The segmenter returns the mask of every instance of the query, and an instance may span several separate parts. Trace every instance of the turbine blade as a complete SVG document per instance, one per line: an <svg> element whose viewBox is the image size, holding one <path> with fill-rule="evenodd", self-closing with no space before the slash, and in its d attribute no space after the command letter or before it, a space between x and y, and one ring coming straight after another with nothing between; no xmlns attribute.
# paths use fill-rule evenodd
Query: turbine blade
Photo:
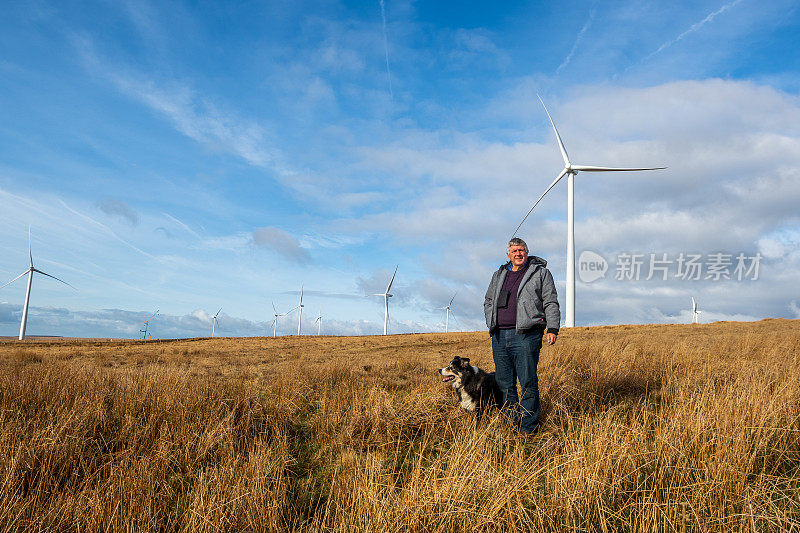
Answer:
<svg viewBox="0 0 800 533"><path fill-rule="evenodd" d="M568 170L566 167L558 176L549 186L539 198L533 205L522 220L513 233L512 237L516 235L517 232L530 214L533 210L544 197L560 180L563 176L567 174Z"/></svg>
<svg viewBox="0 0 800 533"><path fill-rule="evenodd" d="M277 311L273 300L272 304L273 310L276 315L277 315Z"/></svg>
<svg viewBox="0 0 800 533"><path fill-rule="evenodd" d="M221 307L215 315L215 317L218 316L221 311Z"/></svg>
<svg viewBox="0 0 800 533"><path fill-rule="evenodd" d="M454 300L454 299L458 293L458 290L451 299L450 302L447 307L449 308L452 304Z"/></svg>
<svg viewBox="0 0 800 533"><path fill-rule="evenodd" d="M0 287L1 288L3 288L9 285L18 279L22 277L30 272L30 269L24 272L10 281Z"/></svg>
<svg viewBox="0 0 800 533"><path fill-rule="evenodd" d="M573 165L571 169L578 171L592 172L615 171L642 171L655 170L666 169L667 167L638 168L621 168L605 167L595 166Z"/></svg>
<svg viewBox="0 0 800 533"><path fill-rule="evenodd" d="M32 268L33 271L51 278L61 282L62 283L69 286L74 289L77 290L75 287L68 283L56 277L34 268Z"/></svg>
<svg viewBox="0 0 800 533"><path fill-rule="evenodd" d="M29 223L29 250L30 266L33 267L32 255L31 244L31 226Z"/></svg>
<svg viewBox="0 0 800 533"><path fill-rule="evenodd" d="M460 331L463 331L463 328L456 316L451 310L450 315L458 325Z"/></svg>
<svg viewBox="0 0 800 533"><path fill-rule="evenodd" d="M563 159L565 163L565 166L569 166L570 164L567 153L562 140L558 132L553 120L548 111L541 97L537 93L537 96L542 104L550 121L555 133Z"/></svg>
<svg viewBox="0 0 800 533"><path fill-rule="evenodd" d="M399 267L399 265L398 263L388 286L387 287L386 294L388 294L390 290L396 275L396 273Z"/></svg>
<svg viewBox="0 0 800 533"><path fill-rule="evenodd" d="M302 307L303 292L304 288L301 284L301 289L300 302L299 307Z"/></svg>

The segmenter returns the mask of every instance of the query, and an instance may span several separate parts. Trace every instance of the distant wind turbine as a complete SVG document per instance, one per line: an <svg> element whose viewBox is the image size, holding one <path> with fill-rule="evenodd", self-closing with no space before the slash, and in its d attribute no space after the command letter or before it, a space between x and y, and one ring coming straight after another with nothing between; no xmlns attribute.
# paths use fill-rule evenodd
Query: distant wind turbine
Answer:
<svg viewBox="0 0 800 533"><path fill-rule="evenodd" d="M399 264L398 264L390 281L385 292L383 293L372 294L372 296L381 296L384 298L385 306L384 335L388 335L388 319L389 321L388 299L394 296L389 292L394 281Z"/></svg>
<svg viewBox="0 0 800 533"><path fill-rule="evenodd" d="M447 306L441 308L439 309L446 310L446 323L445 332L448 333L449 331L448 326L449 328L449 318L451 311L451 306L456 295L457 295L457 291L452 298Z"/></svg>
<svg viewBox="0 0 800 533"><path fill-rule="evenodd" d="M142 340L146 340L148 336L148 332L149 322L158 314L159 310L157 309L151 316L144 321L139 324L144 326L144 329L140 329L140 332L144 334L143 335ZM150 338L152 339L152 337L150 334Z"/></svg>
<svg viewBox="0 0 800 533"><path fill-rule="evenodd" d="M635 171L644 171L664 169L668 167L634 168L623 168L577 165L573 165L569 159L563 142L547 109L541 97L539 97L553 128L560 151L565 164L561 172L533 205L517 227L512 237L516 235L522 225L533 210L547 193L566 175L568 176L568 194L567 205L568 209L567 222L567 253L566 284L566 308L565 327L574 327L575 323L575 257L574 234L574 178L579 171L592 172Z"/></svg>
<svg viewBox="0 0 800 533"><path fill-rule="evenodd" d="M273 329L273 337L276 337L276 330L278 318L285 315L286 314L281 314L277 313L277 311L275 307L274 302L272 302L273 312L274 310Z"/></svg>
<svg viewBox="0 0 800 533"><path fill-rule="evenodd" d="M696 324L700 322L698 321L699 317L697 316L703 311L699 311L698 308L697 304L694 298L692 297L692 305L693 323L695 323Z"/></svg>
<svg viewBox="0 0 800 533"><path fill-rule="evenodd" d="M30 225L29 228L29 254L30 264L27 270L2 286L0 286L0 289L5 287L27 274L28 278L26 293L20 327L18 340L23 340L25 337L26 326L29 306L30 297L34 272L54 279L71 287L76 290L74 286L62 280L35 268L33 264L31 246L31 238Z"/></svg>
<svg viewBox="0 0 800 533"><path fill-rule="evenodd" d="M318 336L321 335L321 326L322 318L321 311L320 309L318 317L314 321L318 323Z"/></svg>
<svg viewBox="0 0 800 533"><path fill-rule="evenodd" d="M212 329L212 333L211 337L213 338L215 335L215 331L217 320L218 317L221 311L221 307L216 314L211 318L213 318Z"/></svg>
<svg viewBox="0 0 800 533"><path fill-rule="evenodd" d="M302 304L303 294L303 286L301 286L301 291L299 304L295 307L285 313L288 314L299 308L298 326L297 335L301 335L301 330L302 312L304 305Z"/></svg>

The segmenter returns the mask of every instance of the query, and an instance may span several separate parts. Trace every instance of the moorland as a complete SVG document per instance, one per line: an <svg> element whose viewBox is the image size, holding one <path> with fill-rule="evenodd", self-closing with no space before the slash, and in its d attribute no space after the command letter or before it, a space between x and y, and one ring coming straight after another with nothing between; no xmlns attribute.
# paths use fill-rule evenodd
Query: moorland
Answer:
<svg viewBox="0 0 800 533"><path fill-rule="evenodd" d="M699 325L609 326L563 330L556 345L543 347L539 368L544 425L537 437L524 439L496 413L476 428L435 372L457 354L492 371L490 341L486 332L355 337L278 337L160 340L37 339L0 341L0 531L464 531L800 531L800 321L775 319L751 323L724 322Z"/></svg>

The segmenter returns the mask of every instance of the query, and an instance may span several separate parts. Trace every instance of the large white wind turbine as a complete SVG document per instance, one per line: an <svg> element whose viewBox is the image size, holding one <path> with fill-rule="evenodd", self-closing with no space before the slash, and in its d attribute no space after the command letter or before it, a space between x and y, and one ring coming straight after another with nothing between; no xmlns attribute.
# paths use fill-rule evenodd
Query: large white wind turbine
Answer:
<svg viewBox="0 0 800 533"><path fill-rule="evenodd" d="M286 312L287 315L292 312L296 309L299 309L298 326L297 336L301 335L301 328L302 312L304 305L302 304L303 294L303 286L301 286L301 293L300 298L299 305Z"/></svg>
<svg viewBox="0 0 800 533"><path fill-rule="evenodd" d="M664 169L668 167L634 168L621 168L579 165L572 164L568 157L564 144L555 126L554 122L540 96L539 97L553 128L565 166L561 172L533 205L518 226L514 232L514 236L536 206L549 191L566 175L568 176L568 194L567 205L568 209L567 222L567 257L566 280L566 308L565 327L574 327L575 323L575 258L574 235L574 177L579 171L592 172L635 171L643 171Z"/></svg>
<svg viewBox="0 0 800 533"><path fill-rule="evenodd" d="M217 321L218 316L221 311L221 307L215 315L213 315L212 333L211 337L213 338L215 335L215 329Z"/></svg>
<svg viewBox="0 0 800 533"><path fill-rule="evenodd" d="M698 323L698 315L702 312L698 310L697 304L694 298L692 296L692 305L693 323L697 324Z"/></svg>
<svg viewBox="0 0 800 533"><path fill-rule="evenodd" d="M4 288L23 276L28 275L28 280L21 321L18 340L23 340L25 336L26 327L29 305L33 276L34 272L54 279L75 289L72 285L62 280L35 268L33 264L31 247L30 230L29 226L29 252L30 266L26 271L2 286L0 288Z"/></svg>
<svg viewBox="0 0 800 533"><path fill-rule="evenodd" d="M457 295L457 291L452 298L447 306L441 308L439 309L446 310L446 323L445 332L447 333L450 331L448 330L449 324L449 318L451 311L451 306L456 295Z"/></svg>
<svg viewBox="0 0 800 533"><path fill-rule="evenodd" d="M278 318L285 315L277 313L277 311L275 307L274 302L272 302L273 312L274 310L273 329L273 337L276 337L276 330Z"/></svg>
<svg viewBox="0 0 800 533"><path fill-rule="evenodd" d="M388 334L388 323L389 317L388 304L389 298L393 296L389 292L394 281L399 264L398 264L390 281L385 292L381 293L374 294L371 296L381 296L384 298L385 306L384 332L383 334L386 335Z"/></svg>

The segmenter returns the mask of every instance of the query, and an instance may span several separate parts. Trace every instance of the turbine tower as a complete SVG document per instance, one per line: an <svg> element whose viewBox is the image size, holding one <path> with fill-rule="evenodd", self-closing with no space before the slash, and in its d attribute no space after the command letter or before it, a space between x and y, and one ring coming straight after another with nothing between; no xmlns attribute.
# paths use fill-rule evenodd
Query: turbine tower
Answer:
<svg viewBox="0 0 800 533"><path fill-rule="evenodd" d="M693 321L694 325L699 323L698 318L698 314L702 312L697 309L697 304L694 298L692 296L692 307Z"/></svg>
<svg viewBox="0 0 800 533"><path fill-rule="evenodd" d="M321 311L320 309L318 317L314 321L318 323L318 336L322 335L321 334L321 326L322 318Z"/></svg>
<svg viewBox="0 0 800 533"><path fill-rule="evenodd" d="M277 313L277 311L275 307L274 302L272 302L273 312L274 310L273 329L273 337L276 337L276 329L277 325L278 317L286 315Z"/></svg>
<svg viewBox="0 0 800 533"><path fill-rule="evenodd" d="M449 328L449 318L451 311L451 306L456 295L457 295L457 291L452 298L447 306L438 309L446 310L446 323L445 332L448 333L449 331L448 326Z"/></svg>
<svg viewBox="0 0 800 533"><path fill-rule="evenodd" d="M564 176L568 176L567 209L567 255L566 278L566 308L565 327L574 327L575 323L575 257L574 234L574 178L579 171L590 172L644 171L664 169L668 167L634 168L621 168L579 165L572 164L568 156L563 142L555 126L554 122L540 96L539 98L550 120L565 166L560 173L533 205L517 227L512 236L516 236L517 232L530 214L542 199Z"/></svg>
<svg viewBox="0 0 800 533"><path fill-rule="evenodd" d="M30 297L34 272L54 279L71 287L76 290L75 287L62 280L35 268L32 259L31 242L30 225L29 227L29 257L30 261L29 268L24 272L2 286L0 288L4 288L23 276L28 275L27 287L20 327L18 339L23 340L25 335Z"/></svg>
<svg viewBox="0 0 800 533"><path fill-rule="evenodd" d="M299 305L293 308L286 313L287 315L292 312L296 309L299 309L298 325L298 329L297 336L301 335L301 328L302 312L304 305L302 304L303 294L303 286L301 286L301 292Z"/></svg>
<svg viewBox="0 0 800 533"><path fill-rule="evenodd" d="M144 321L140 323L140 325L144 325L144 329L140 329L140 332L144 334L143 335L142 340L146 340L148 336L148 329L150 320L151 320L158 314L159 310L157 308L156 312ZM152 337L150 334L150 339L152 339Z"/></svg>
<svg viewBox="0 0 800 533"><path fill-rule="evenodd" d="M221 307L216 314L211 318L213 318L212 329L212 333L211 337L213 338L215 335L215 329L217 321L218 315L219 315L221 311Z"/></svg>
<svg viewBox="0 0 800 533"><path fill-rule="evenodd" d="M390 290L396 275L397 269L399 268L399 264L398 264L390 281L385 292L383 293L374 294L371 296L380 296L384 297L385 307L384 331L383 335L388 335L388 319L389 321L388 299L394 295L389 293Z"/></svg>

